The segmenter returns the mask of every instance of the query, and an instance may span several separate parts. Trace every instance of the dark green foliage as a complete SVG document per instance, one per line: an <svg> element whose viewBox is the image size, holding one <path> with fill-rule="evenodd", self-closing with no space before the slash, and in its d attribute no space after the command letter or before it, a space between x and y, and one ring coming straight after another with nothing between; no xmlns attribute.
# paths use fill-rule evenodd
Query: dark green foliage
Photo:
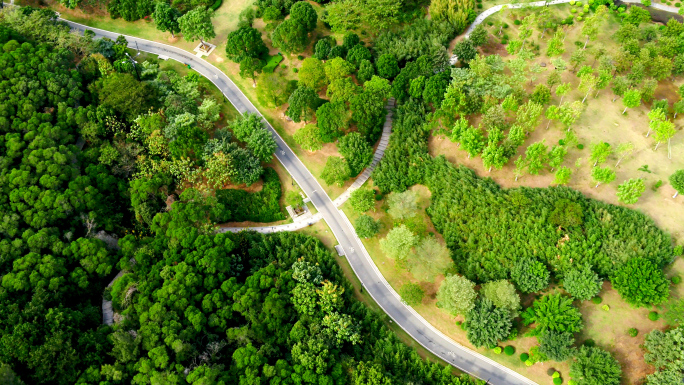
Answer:
<svg viewBox="0 0 684 385"><path fill-rule="evenodd" d="M496 346L499 340L503 340L509 335L512 325L512 317L508 310L500 308L496 308L490 300L485 298L476 302L474 307L466 315L466 320L464 324L467 330L467 339L477 347L486 347L490 348Z"/></svg>
<svg viewBox="0 0 684 385"><path fill-rule="evenodd" d="M582 323L581 314L577 308L572 305L572 299L557 293L545 295L541 299L534 301L533 305L525 310L521 315L524 323L528 325L535 323L535 327L531 334L539 336L548 330L556 332L562 332L575 333L581 331L583 327Z"/></svg>
<svg viewBox="0 0 684 385"><path fill-rule="evenodd" d="M276 47L287 53L298 53L304 51L307 45L307 31L305 26L292 19L287 19L276 27L271 36L272 44Z"/></svg>
<svg viewBox="0 0 684 385"><path fill-rule="evenodd" d="M519 357L521 362L526 362L529 358L529 354L527 353L523 353L519 355L521 356Z"/></svg>
<svg viewBox="0 0 684 385"><path fill-rule="evenodd" d="M300 0L258 0L254 3L261 11L269 7L273 7L277 9L284 15L289 14L291 7Z"/></svg>
<svg viewBox="0 0 684 385"><path fill-rule="evenodd" d="M329 56L331 48L332 48L331 44L330 39L324 38L315 43L314 53L313 57L314 57L320 60L327 60Z"/></svg>
<svg viewBox="0 0 684 385"><path fill-rule="evenodd" d="M651 261L644 258L638 257L629 260L620 267L611 278L613 286L627 302L635 306L640 306L644 307L661 304L669 298L669 282L662 272L661 268Z"/></svg>
<svg viewBox="0 0 684 385"><path fill-rule="evenodd" d="M268 49L265 45L262 39L261 34L258 30L248 26L244 26L230 33L227 38L226 47L226 53L229 59L237 63L243 60L245 57L258 58L268 52Z"/></svg>
<svg viewBox="0 0 684 385"><path fill-rule="evenodd" d="M371 217L365 214L358 217L355 222L354 226L359 237L362 238L370 238L378 234L380 230L380 222L375 220Z"/></svg>
<svg viewBox="0 0 684 385"><path fill-rule="evenodd" d="M592 303L597 304L603 303L602 302L602 297L598 296L597 296L593 298L592 299Z"/></svg>
<svg viewBox="0 0 684 385"><path fill-rule="evenodd" d="M450 23L445 21L439 22L422 18L407 24L404 28L398 31L387 31L380 34L375 41L373 48L378 55L389 54L395 56L400 63L404 63L414 60L423 55L429 55L440 47L447 46L452 39L461 32Z"/></svg>
<svg viewBox="0 0 684 385"><path fill-rule="evenodd" d="M164 32L168 31L173 35L180 32L180 28L177 21L181 14L176 8L172 8L165 2L158 2L155 6L153 15L152 16L156 25L158 30Z"/></svg>
<svg viewBox="0 0 684 385"><path fill-rule="evenodd" d="M583 346L578 351L570 368L570 375L573 381L578 385L619 385L622 373L620 365L616 359L611 356L608 352L596 347L589 347Z"/></svg>
<svg viewBox="0 0 684 385"><path fill-rule="evenodd" d="M650 311L648 315L649 320L653 321L657 321L661 318L660 317L659 313L655 311Z"/></svg>
<svg viewBox="0 0 684 385"><path fill-rule="evenodd" d="M481 282L508 278L517 262L527 258L534 258L546 264L560 278L575 265L589 263L594 271L603 279L614 274L617 267L634 258L651 261L652 265L661 268L671 262L673 254L670 237L656 227L652 220L636 211L584 198L580 192L562 187L540 189L522 188L503 190L490 179L480 179L469 169L452 165L441 156L431 162L424 182L432 193L431 205L427 210L436 228L444 237L459 271L471 279ZM548 220L558 201L564 199L582 206L583 224L565 229L560 235L557 226ZM568 234L569 241L558 243L563 234ZM377 183L384 191L384 185Z"/></svg>
<svg viewBox="0 0 684 385"><path fill-rule="evenodd" d="M638 330L635 328L630 328L628 331L628 335L632 337L636 337L638 334Z"/></svg>
<svg viewBox="0 0 684 385"><path fill-rule="evenodd" d="M358 175L363 169L369 165L373 158L373 150L366 140L358 132L352 132L340 138L337 146L340 154L344 157L349 167L352 177Z"/></svg>
<svg viewBox="0 0 684 385"><path fill-rule="evenodd" d="M152 14L155 8L155 2L151 0L112 0L107 3L107 10L112 18L116 19L120 17L127 21L134 21Z"/></svg>
<svg viewBox="0 0 684 385"><path fill-rule="evenodd" d="M116 73L104 78L100 82L92 84L91 89L95 94L99 95L100 104L106 107L109 107L131 120L135 119L139 115L144 113L151 107L155 97L154 89L148 84L139 82L132 74L124 74Z"/></svg>
<svg viewBox="0 0 684 385"><path fill-rule="evenodd" d="M216 190L216 198L218 203L222 204L225 210L215 215L214 220L221 223L228 222L240 222L244 221L261 222L273 222L285 219L279 201L282 194L281 182L276 172L272 168L268 167L264 169L262 190L254 193L249 193L243 190L236 189Z"/></svg>
<svg viewBox="0 0 684 385"><path fill-rule="evenodd" d="M299 1L293 5L290 9L290 18L303 25L306 31L309 32L313 31L316 27L318 16L312 5L305 1Z"/></svg>
<svg viewBox="0 0 684 385"><path fill-rule="evenodd" d="M509 345L504 348L504 353L508 356L512 356L514 353L515 355L515 347L510 345Z"/></svg>
<svg viewBox="0 0 684 385"><path fill-rule="evenodd" d="M335 141L343 132L348 126L348 113L345 104L342 102L334 102L330 103L323 103L316 111L316 115L322 141L328 143Z"/></svg>
<svg viewBox="0 0 684 385"><path fill-rule="evenodd" d="M364 60L370 61L373 58L368 48L361 45L355 45L347 52L346 60L353 65L358 69Z"/></svg>
<svg viewBox="0 0 684 385"><path fill-rule="evenodd" d="M476 57L477 51L471 40L466 38L456 44L453 50L453 54L457 56L459 61L463 63L467 63Z"/></svg>
<svg viewBox="0 0 684 385"><path fill-rule="evenodd" d="M392 133L389 146L383 158L374 172L373 177L375 185L379 187L382 192L402 192L412 185L422 183L425 172L424 166L429 160L427 144L427 133L422 127L424 120L425 109L423 105L413 100L399 106L393 117Z"/></svg>
<svg viewBox="0 0 684 385"><path fill-rule="evenodd" d="M570 332L559 332L551 330L543 331L538 339L540 344L539 351L550 359L559 362L565 361L574 354L574 349L572 345L574 342L574 335Z"/></svg>
<svg viewBox="0 0 684 385"><path fill-rule="evenodd" d="M534 258L525 257L517 261L511 270L511 278L521 292L528 293L537 292L546 288L549 283L550 274L545 265Z"/></svg>
<svg viewBox="0 0 684 385"><path fill-rule="evenodd" d="M554 203L554 208L549 217L549 222L555 225L568 229L574 226L581 226L583 223L583 212L582 207L579 203L570 201L566 199L560 199Z"/></svg>
<svg viewBox="0 0 684 385"><path fill-rule="evenodd" d="M564 278L563 285L570 295L577 299L584 300L588 300L594 297L601 289L603 283L600 279L597 274L593 272L588 264L585 264L569 271Z"/></svg>
<svg viewBox="0 0 684 385"><path fill-rule="evenodd" d="M681 283L682 281L682 280L681 276L678 275L674 275L670 280L672 284L677 285Z"/></svg>
<svg viewBox="0 0 684 385"><path fill-rule="evenodd" d="M317 107L319 99L318 96L314 90L308 87L300 85L290 96L288 100L289 106L286 112L287 116L291 118L294 122L307 121L312 120L314 111Z"/></svg>
<svg viewBox="0 0 684 385"><path fill-rule="evenodd" d="M391 80L400 72L396 57L391 54L384 54L379 57L376 63L379 76Z"/></svg>

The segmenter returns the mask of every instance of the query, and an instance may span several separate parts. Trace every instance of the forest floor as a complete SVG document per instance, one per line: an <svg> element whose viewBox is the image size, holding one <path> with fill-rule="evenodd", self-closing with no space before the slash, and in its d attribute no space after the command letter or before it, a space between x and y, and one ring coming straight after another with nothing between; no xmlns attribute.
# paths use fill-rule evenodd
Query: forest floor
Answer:
<svg viewBox="0 0 684 385"><path fill-rule="evenodd" d="M225 53L227 35L237 28L239 14L251 5L252 1L242 0L225 0L222 5L216 12L212 20L217 37L208 41L217 46L211 55L204 59L224 72L241 90L268 120L289 146L318 180L330 197L334 199L343 193L353 183L354 178L349 179L344 186L332 185L328 187L320 177L328 156L340 156L334 143L325 144L322 150L311 152L302 149L292 138L296 130L304 126L305 122L297 123L286 120L284 107L270 108L260 103L251 79L244 79L239 76L239 65L228 60ZM142 20L128 22L122 19L112 19L102 8L68 9L55 0L45 0L48 7L60 13L62 18L86 25L171 45L192 52L199 42L186 42L179 33L173 38L170 33L157 30L154 23ZM292 69L300 67L303 59L312 55L313 45L317 35L322 34L325 28L320 20L319 25L310 35L309 39L311 43L304 53L297 55L283 55L284 59L275 71L288 80L297 80L297 75ZM252 25L260 31L271 55L277 54L279 51L271 46L266 25L259 19ZM20 0L19 4L38 6L34 0ZM319 13L324 10L318 3L310 2ZM334 35L340 44L343 36Z"/></svg>

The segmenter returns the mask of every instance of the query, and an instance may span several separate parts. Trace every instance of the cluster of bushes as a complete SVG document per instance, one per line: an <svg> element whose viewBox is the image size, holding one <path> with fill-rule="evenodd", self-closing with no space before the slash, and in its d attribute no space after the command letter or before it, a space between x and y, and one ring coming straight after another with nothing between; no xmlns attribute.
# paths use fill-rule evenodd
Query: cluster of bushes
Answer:
<svg viewBox="0 0 684 385"><path fill-rule="evenodd" d="M279 203L282 193L281 182L275 170L269 167L264 169L263 178L263 186L261 191L253 193L249 193L243 190L237 189L232 189L216 190L216 196L218 203L222 204L225 210L214 218L218 222L240 222L244 221L261 222L273 222L285 219Z"/></svg>

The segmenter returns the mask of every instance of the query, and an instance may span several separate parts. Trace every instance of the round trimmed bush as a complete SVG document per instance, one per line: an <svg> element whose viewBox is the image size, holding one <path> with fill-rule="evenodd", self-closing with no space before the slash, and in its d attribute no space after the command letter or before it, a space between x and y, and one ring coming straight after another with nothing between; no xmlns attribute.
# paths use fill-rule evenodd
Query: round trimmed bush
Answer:
<svg viewBox="0 0 684 385"><path fill-rule="evenodd" d="M602 303L602 298L599 296L597 296L591 299L592 303L597 304L598 304Z"/></svg>
<svg viewBox="0 0 684 385"><path fill-rule="evenodd" d="M636 337L638 334L638 330L635 328L631 328L628 330L628 334L632 337Z"/></svg>
<svg viewBox="0 0 684 385"><path fill-rule="evenodd" d="M594 340L592 339L588 339L584 341L583 345L587 347L594 347L596 344Z"/></svg>
<svg viewBox="0 0 684 385"><path fill-rule="evenodd" d="M534 362L528 359L528 360L525 361L525 365L528 366L528 367L533 365L534 363Z"/></svg>
<svg viewBox="0 0 684 385"><path fill-rule="evenodd" d="M480 3L478 3L477 6L478 9L482 9L483 7L484 6Z"/></svg>
<svg viewBox="0 0 684 385"><path fill-rule="evenodd" d="M549 368L547 371L547 375L552 376L556 373L556 370L553 368Z"/></svg>
<svg viewBox="0 0 684 385"><path fill-rule="evenodd" d="M513 346L509 345L504 348L504 353L508 356L513 356L511 355L515 354L515 348Z"/></svg>
<svg viewBox="0 0 684 385"><path fill-rule="evenodd" d="M585 147L584 146L583 144L577 144L577 148L581 150Z"/></svg>
<svg viewBox="0 0 684 385"><path fill-rule="evenodd" d="M553 384L556 385L561 385L562 383L562 379L559 377L557 377L553 379Z"/></svg>
<svg viewBox="0 0 684 385"><path fill-rule="evenodd" d="M503 349L499 346L497 346L492 349L495 354L501 354L502 350Z"/></svg>
<svg viewBox="0 0 684 385"><path fill-rule="evenodd" d="M655 311L650 311L648 317L651 321L656 321L660 319L660 317L659 313Z"/></svg>
<svg viewBox="0 0 684 385"><path fill-rule="evenodd" d="M522 353L520 356L520 358L521 362L525 362L528 361L529 357L529 354L527 353Z"/></svg>
<svg viewBox="0 0 684 385"><path fill-rule="evenodd" d="M566 143L564 139L560 139L558 142L558 143L560 146L564 146Z"/></svg>
<svg viewBox="0 0 684 385"><path fill-rule="evenodd" d="M581 16L577 16L577 21L582 21L583 19L583 17Z"/></svg>
<svg viewBox="0 0 684 385"><path fill-rule="evenodd" d="M675 6L676 7L678 8L681 7L681 3L676 3Z"/></svg>
<svg viewBox="0 0 684 385"><path fill-rule="evenodd" d="M569 12L573 13L577 13L577 9L575 8L573 8L569 10L571 11Z"/></svg>
<svg viewBox="0 0 684 385"><path fill-rule="evenodd" d="M517 25L521 25L522 21L521 23L521 20L517 19L515 21L514 19L514 24Z"/></svg>
<svg viewBox="0 0 684 385"><path fill-rule="evenodd" d="M676 275L671 278L671 280L672 284L676 284L674 285L681 283L682 279L681 276L677 275Z"/></svg>

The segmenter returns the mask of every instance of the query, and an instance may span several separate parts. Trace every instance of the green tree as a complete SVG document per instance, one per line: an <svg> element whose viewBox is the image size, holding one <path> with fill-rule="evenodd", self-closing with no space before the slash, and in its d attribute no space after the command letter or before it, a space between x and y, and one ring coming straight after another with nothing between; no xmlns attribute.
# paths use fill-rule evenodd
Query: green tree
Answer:
<svg viewBox="0 0 684 385"><path fill-rule="evenodd" d="M485 45L488 39L488 33L482 24L478 24L469 35L468 37L472 42L475 47L479 47Z"/></svg>
<svg viewBox="0 0 684 385"><path fill-rule="evenodd" d="M200 7L195 8L178 18L178 23L185 39L191 41L191 42L199 39L204 46L206 40L212 39L216 36L211 19L213 12L205 7L200 6Z"/></svg>
<svg viewBox="0 0 684 385"><path fill-rule="evenodd" d="M601 289L603 282L591 268L590 264L583 264L569 271L565 276L563 280L563 286L567 292L575 298L581 300L588 300L596 296Z"/></svg>
<svg viewBox="0 0 684 385"><path fill-rule="evenodd" d="M348 126L349 117L344 102L339 102L326 103L320 106L316 111L316 115L320 132L321 141L328 143L332 142L338 138Z"/></svg>
<svg viewBox="0 0 684 385"><path fill-rule="evenodd" d="M155 5L154 12L152 16L158 30L165 32L170 32L173 38L175 38L175 34L180 32L180 27L177 19L182 15L177 9L164 2L160 2Z"/></svg>
<svg viewBox="0 0 684 385"><path fill-rule="evenodd" d="M397 75L400 71L396 57L392 54L384 54L379 56L376 63L378 75L386 79L391 80Z"/></svg>
<svg viewBox="0 0 684 385"><path fill-rule="evenodd" d="M656 367L655 373L647 377L647 385L664 385L677 384L682 379L682 356L684 352L681 341L684 337L683 328L678 326L678 328L663 332L657 329L652 331L647 335L643 347L648 351L644 356L646 362Z"/></svg>
<svg viewBox="0 0 684 385"><path fill-rule="evenodd" d="M582 29L582 34L587 37L584 45L582 49L586 49L586 46L589 40L596 40L602 23L605 19L605 16L608 9L604 6L599 6L593 15L587 18L583 24Z"/></svg>
<svg viewBox="0 0 684 385"><path fill-rule="evenodd" d="M472 126L471 126L461 134L460 140L464 150L468 153L468 159L472 156L476 156L481 153L484 147L484 136L481 130Z"/></svg>
<svg viewBox="0 0 684 385"><path fill-rule="evenodd" d="M404 260L408 255L412 247L416 245L419 238L414 234L403 224L391 229L388 233L386 237L380 240L380 249L389 257L398 260Z"/></svg>
<svg viewBox="0 0 684 385"><path fill-rule="evenodd" d="M277 146L274 138L271 132L262 127L263 128L253 131L252 133L246 140L247 146L260 161L265 162L269 162L272 158Z"/></svg>
<svg viewBox="0 0 684 385"><path fill-rule="evenodd" d="M146 83L142 83L136 80L131 74L123 73L115 73L102 80L97 91L100 102L103 106L109 107L131 120L146 112L155 97L154 89Z"/></svg>
<svg viewBox="0 0 684 385"><path fill-rule="evenodd" d="M312 5L307 2L301 2L301 1L293 4L290 10L290 18L303 25L306 31L309 32L313 31L316 27L318 19L318 16Z"/></svg>
<svg viewBox="0 0 684 385"><path fill-rule="evenodd" d="M399 294L403 302L410 306L414 306L418 305L422 302L425 292L419 284L410 282L403 285L399 290Z"/></svg>
<svg viewBox="0 0 684 385"><path fill-rule="evenodd" d="M529 99L538 104L542 105L546 105L550 100L551 96L550 89L544 84L539 83L535 88L532 94Z"/></svg>
<svg viewBox="0 0 684 385"><path fill-rule="evenodd" d="M620 162L625 158L630 155L634 152L634 144L630 142L625 142L627 143L621 143L617 148L616 153L618 157L618 161L615 166L617 168Z"/></svg>
<svg viewBox="0 0 684 385"><path fill-rule="evenodd" d="M595 188L602 184L607 184L613 181L616 176L614 171L607 167L593 167L591 174L593 180L597 183Z"/></svg>
<svg viewBox="0 0 684 385"><path fill-rule="evenodd" d="M308 151L317 151L323 148L323 143L320 130L316 125L312 124L308 124L303 127L297 130L293 136L293 138L297 144L298 144L304 149Z"/></svg>
<svg viewBox="0 0 684 385"><path fill-rule="evenodd" d="M634 108L638 107L641 103L641 99L642 95L638 90L626 90L623 95L623 104L625 107L622 114L624 115L628 107L629 108Z"/></svg>
<svg viewBox="0 0 684 385"><path fill-rule="evenodd" d="M470 342L477 347L483 347L491 348L497 345L499 340L505 340L510 334L512 326L512 317L510 313L507 309L497 308L488 298L477 300L472 310L468 310L464 324L467 331L467 337Z"/></svg>
<svg viewBox="0 0 684 385"><path fill-rule="evenodd" d="M426 237L419 243L415 247L409 256L408 261L409 270L414 277L421 281L432 282L437 275L444 274L445 271L452 263L449 257L449 253L448 249L433 237Z"/></svg>
<svg viewBox="0 0 684 385"><path fill-rule="evenodd" d="M570 375L573 381L578 385L616 385L620 384L622 373L620 365L616 359L611 356L608 352L597 347L592 347L582 346L575 355L570 367Z"/></svg>
<svg viewBox="0 0 684 385"><path fill-rule="evenodd" d="M525 310L522 314L523 322L527 325L534 323L535 327L531 333L532 335L539 336L544 332L548 330L559 332L564 332L575 333L581 331L583 327L582 323L581 314L577 308L572 305L572 299L557 293L555 294L547 294L540 299L534 301L533 305Z"/></svg>
<svg viewBox="0 0 684 385"><path fill-rule="evenodd" d="M352 132L340 138L337 146L340 154L344 157L348 164L351 172L351 176L355 176L362 172L364 168L370 164L373 158L373 150L364 137L357 132Z"/></svg>
<svg viewBox="0 0 684 385"><path fill-rule="evenodd" d="M563 41L564 35L563 31L559 29L554 34L553 38L549 42L547 48L547 56L551 57L558 56L562 55L565 51L564 43Z"/></svg>
<svg viewBox="0 0 684 385"><path fill-rule="evenodd" d="M526 293L538 292L546 288L549 283L550 274L545 265L541 262L532 258L520 258L515 264L511 270L511 278L521 292Z"/></svg>
<svg viewBox="0 0 684 385"><path fill-rule="evenodd" d="M684 194L684 169L682 170L678 170L673 173L669 178L670 183L675 190L675 195L674 193L673 198L676 198L679 193L680 193Z"/></svg>
<svg viewBox="0 0 684 385"><path fill-rule="evenodd" d="M442 282L436 296L437 300L437 306L445 310L453 315L466 315L469 311L475 307L475 301L477 297L477 293L474 288L476 284L466 278L458 275L449 275Z"/></svg>
<svg viewBox="0 0 684 385"><path fill-rule="evenodd" d="M355 222L354 226L359 237L364 238L370 238L378 234L380 230L380 222L375 220L371 217L367 215L363 214L358 217Z"/></svg>
<svg viewBox="0 0 684 385"><path fill-rule="evenodd" d="M624 182L618 186L617 195L619 201L625 204L635 204L638 200L645 190L645 184L642 178L636 179L630 179Z"/></svg>
<svg viewBox="0 0 684 385"><path fill-rule="evenodd" d="M562 362L573 356L575 350L572 346L574 342L574 338L573 333L550 330L546 330L539 335L538 339L540 344L539 347L539 352L552 360L558 362Z"/></svg>
<svg viewBox="0 0 684 385"><path fill-rule="evenodd" d="M256 87L256 76L262 72L262 61L256 58L246 57L240 61L240 76L243 78L251 78L253 81L253 87Z"/></svg>
<svg viewBox="0 0 684 385"><path fill-rule="evenodd" d="M304 25L291 18L289 18L277 26L271 35L272 45L289 54L303 52L306 47L308 42L307 37L308 33Z"/></svg>
<svg viewBox="0 0 684 385"><path fill-rule="evenodd" d="M659 267L650 260L640 257L630 259L617 269L611 279L613 286L620 294L625 301L634 306L641 307L646 307L663 303L669 296L669 282Z"/></svg>
<svg viewBox="0 0 684 385"><path fill-rule="evenodd" d="M254 58L258 58L268 52L268 49L264 43L261 34L257 29L248 26L244 26L228 34L226 45L226 53L228 58L233 61L239 63L246 57Z"/></svg>
<svg viewBox="0 0 684 385"><path fill-rule="evenodd" d="M360 63L357 75L358 80L365 83L367 81L371 80L375 73L375 68L370 60L363 59Z"/></svg>
<svg viewBox="0 0 684 385"><path fill-rule="evenodd" d="M319 99L315 91L311 88L306 86L300 85L290 96L288 100L289 105L286 114L289 117L295 122L299 122L303 120L306 122L311 120L313 118L313 114Z"/></svg>
<svg viewBox="0 0 684 385"><path fill-rule="evenodd" d="M324 180L327 185L337 184L340 187L344 185L345 181L351 177L351 172L346 160L340 157L330 156L327 160L324 168L321 174L321 178Z"/></svg>
<svg viewBox="0 0 684 385"><path fill-rule="evenodd" d="M537 175L543 168L545 163L548 159L547 147L542 140L541 142L532 143L526 150L525 155L525 160L528 168L528 172L532 175Z"/></svg>
<svg viewBox="0 0 684 385"><path fill-rule="evenodd" d="M612 153L612 148L609 143L603 142L595 143L591 145L591 151L590 160L594 162L593 167L596 167L600 163L604 163Z"/></svg>
<svg viewBox="0 0 684 385"><path fill-rule="evenodd" d="M313 89L317 92L319 91L327 84L326 79L326 73L324 70L323 63L319 60L312 57L308 57L303 61L298 73L300 83L309 88Z"/></svg>
<svg viewBox="0 0 684 385"><path fill-rule="evenodd" d="M289 82L288 80L278 73L264 73L259 78L258 82L260 86L256 89L258 100L265 105L272 107L278 107L286 103L293 92L297 87L297 82Z"/></svg>
<svg viewBox="0 0 684 385"><path fill-rule="evenodd" d="M477 55L477 51L475 47L470 39L467 38L462 40L455 45L453 50L453 54L457 56L459 61L464 62L462 63L467 63L474 59Z"/></svg>
<svg viewBox="0 0 684 385"><path fill-rule="evenodd" d="M362 45L358 44L350 48L345 59L356 68L359 69L361 64L363 60L369 61L372 59L372 55L369 49Z"/></svg>
<svg viewBox="0 0 684 385"><path fill-rule="evenodd" d="M399 193L394 193L389 196L387 202L389 207L388 212L394 219L403 220L415 216L418 211L418 197L416 193L410 190Z"/></svg>
<svg viewBox="0 0 684 385"><path fill-rule="evenodd" d="M326 76L329 83L335 80L343 78L350 75L354 72L354 66L340 57L337 57L327 61L324 66L324 71Z"/></svg>
<svg viewBox="0 0 684 385"><path fill-rule="evenodd" d="M507 280L499 280L495 281L490 281L481 286L481 292L483 296L491 301L498 308L504 309L509 311L512 317L516 317L520 309L520 298L516 291L515 287Z"/></svg>
<svg viewBox="0 0 684 385"><path fill-rule="evenodd" d="M572 169L571 171L568 167L562 166L555 172L554 179L553 183L559 185L566 185L569 181L572 174Z"/></svg>
<svg viewBox="0 0 684 385"><path fill-rule="evenodd" d="M365 212L369 210L374 209L375 205L375 191L371 189L365 188L360 188L355 190L350 194L349 201L353 209L358 212Z"/></svg>

